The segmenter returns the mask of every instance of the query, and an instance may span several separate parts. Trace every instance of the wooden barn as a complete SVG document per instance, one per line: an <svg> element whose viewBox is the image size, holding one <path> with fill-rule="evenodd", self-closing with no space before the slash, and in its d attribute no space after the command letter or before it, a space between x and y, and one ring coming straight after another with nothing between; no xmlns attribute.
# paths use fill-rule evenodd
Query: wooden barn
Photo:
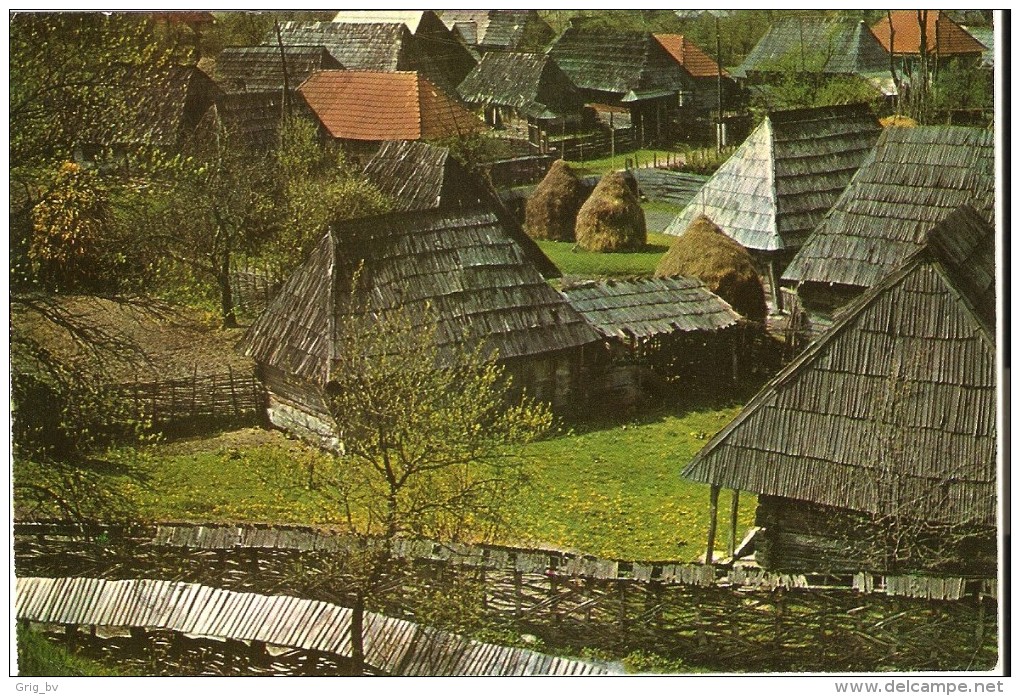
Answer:
<svg viewBox="0 0 1020 696"><path fill-rule="evenodd" d="M997 382L995 326L994 231L975 211L963 206L931 231L928 244L848 307L836 323L749 402L735 420L714 437L683 471L684 478L710 484L714 512L721 487L758 494L757 531L752 545L757 563L770 570L826 574L926 572L986 577L996 575L997 466L996 462ZM716 515L712 515L708 539L714 540Z"/></svg>
<svg viewBox="0 0 1020 696"><path fill-rule="evenodd" d="M255 360L268 392L267 417L276 426L325 445L335 442L324 395L336 343L330 329L342 315L348 295L334 289L348 287L357 269L361 269L357 298L364 298L364 311L380 315L403 308L420 318L427 305L438 322L441 348L459 336L496 350L518 387L564 411L582 399L589 376L586 367L591 357L596 357L600 337L543 277L493 213L479 209L455 211L407 211L339 223L333 233L326 235L306 262L290 278L267 309L249 329L241 346Z"/></svg>
<svg viewBox="0 0 1020 696"><path fill-rule="evenodd" d="M417 72L374 72L349 70L317 71L299 87L299 92L321 128L322 135L342 142L351 155L364 157L375 153L383 142L394 140L438 140L461 137L482 132L487 128L481 119Z"/></svg>
<svg viewBox="0 0 1020 696"><path fill-rule="evenodd" d="M640 148L651 143L675 140L679 134L676 124L680 113L681 95L693 92L693 83L674 58L650 32L609 32L597 30L581 30L575 19L570 24L549 48L548 54L579 90L586 102L601 106L625 109L633 130L634 140Z"/></svg>
<svg viewBox="0 0 1020 696"><path fill-rule="evenodd" d="M666 229L665 234L681 235L698 215L705 215L726 234L750 251L762 278L770 308L782 309L778 281L783 269L843 191L878 139L881 128L874 116L864 104L769 112L763 121L706 183L695 197Z"/></svg>
<svg viewBox="0 0 1020 696"><path fill-rule="evenodd" d="M511 52L493 52L483 55L479 63L458 87L458 92L462 100L483 110L486 123L499 131L516 139L526 141L533 152L545 154L550 150L550 135L576 132L586 124L584 100L571 81L547 55ZM593 117L588 125L594 125Z"/></svg>
<svg viewBox="0 0 1020 696"><path fill-rule="evenodd" d="M820 17L786 17L772 25L734 72L736 76L751 83L760 83L794 74L800 74L802 79L811 79L807 76L857 76L876 87L876 95L892 96L897 93L892 77L890 55L865 23L857 20Z"/></svg>
<svg viewBox="0 0 1020 696"><path fill-rule="evenodd" d="M282 51L280 46L245 46L241 47L226 47L217 56L215 66L215 77L222 90L227 93L245 92L250 93L273 93L280 95L286 89L293 96L299 86L313 73L320 70L343 69L343 65L323 46L285 46Z"/></svg>
<svg viewBox="0 0 1020 696"><path fill-rule="evenodd" d="M441 19L447 27L461 37L466 43L483 56L488 52L503 51L535 50L548 44L555 37L555 31L539 15L537 10L524 10L496 9L494 10L446 10L441 13Z"/></svg>
<svg viewBox="0 0 1020 696"><path fill-rule="evenodd" d="M613 367L606 375L606 382L601 390L616 401L637 400L644 391L659 391L664 396L701 387L715 390L730 385L737 375L741 336L741 317L729 304L711 292L697 279L680 276L658 278L637 278L622 280L587 281L563 286L562 292L571 304L601 335L610 354Z"/></svg>
<svg viewBox="0 0 1020 696"><path fill-rule="evenodd" d="M912 128L888 128L882 133L873 152L867 156L852 181L789 264L782 278L784 284L795 288L799 306L806 314L808 335L816 334L831 323L833 312L896 269L906 258L923 246L930 229L961 205L971 205L987 223L994 224L995 169L993 132L982 129L944 126L928 126Z"/></svg>
<svg viewBox="0 0 1020 696"><path fill-rule="evenodd" d="M456 87L478 62L465 45L443 25L434 12L396 12L342 11L333 22L285 22L280 25L280 40L286 46L322 46L342 65L349 70L382 71L418 71L451 96L456 95ZM269 33L263 42L264 46L277 46L278 40L275 30Z"/></svg>
<svg viewBox="0 0 1020 696"><path fill-rule="evenodd" d="M741 100L739 86L729 73L709 54L683 34L655 33L654 37L671 56L687 76L691 91L680 94L682 114L681 118L682 122L689 122L696 119L705 119L711 114L711 120L716 121L721 110L725 113L740 106Z"/></svg>

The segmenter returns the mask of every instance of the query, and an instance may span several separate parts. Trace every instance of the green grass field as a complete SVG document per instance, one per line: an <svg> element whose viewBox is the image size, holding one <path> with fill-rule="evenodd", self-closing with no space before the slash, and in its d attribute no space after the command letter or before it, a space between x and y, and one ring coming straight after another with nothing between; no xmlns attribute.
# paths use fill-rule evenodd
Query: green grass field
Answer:
<svg viewBox="0 0 1020 696"><path fill-rule="evenodd" d="M613 423L566 432L526 448L531 485L521 496L503 542L571 549L595 555L640 560L693 560L702 553L707 523L708 487L680 479L680 470L711 436L735 416L737 406L686 412L663 411L625 424ZM136 502L142 519L157 520L329 524L338 522L337 512L316 494L293 484L297 479L284 472L300 472L320 454L274 431L251 429L155 446L135 463L148 475L146 483L118 481L125 493ZM742 499L739 537L752 520L754 499ZM724 549L728 525L721 513L718 547ZM729 510L726 496L719 509Z"/></svg>
<svg viewBox="0 0 1020 696"><path fill-rule="evenodd" d="M640 166L657 162L661 165L669 158L676 158L680 155L675 151L670 151L659 149L640 149L635 151L620 153L613 157L608 157L579 161L569 161L570 167L580 176L607 173L625 168L629 159L634 166Z"/></svg>
<svg viewBox="0 0 1020 696"><path fill-rule="evenodd" d="M648 237L648 245L644 251L624 253L594 253L577 249L574 242L537 241L540 248L565 275L579 276L595 278L613 278L652 275L659 260L675 237L649 232Z"/></svg>
<svg viewBox="0 0 1020 696"><path fill-rule="evenodd" d="M97 662L73 654L66 649L48 640L41 634L18 627L16 637L18 661L17 674L21 677L54 677L99 676L103 677L116 676L123 676L127 673L108 668Z"/></svg>

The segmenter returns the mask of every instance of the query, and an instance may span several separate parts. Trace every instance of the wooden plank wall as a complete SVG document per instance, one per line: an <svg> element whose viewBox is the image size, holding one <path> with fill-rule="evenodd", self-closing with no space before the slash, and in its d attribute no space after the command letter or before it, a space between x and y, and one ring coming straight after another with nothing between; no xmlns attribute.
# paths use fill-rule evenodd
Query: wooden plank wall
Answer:
<svg viewBox="0 0 1020 696"><path fill-rule="evenodd" d="M350 656L351 609L332 604L289 596L273 596L233 591L196 584L147 579L109 580L94 578L48 578L24 577L16 579L16 616L20 620L68 626L122 627L173 631L185 634L257 642L278 646ZM413 676L453 676L597 675L613 673L609 668L592 663L540 654L526 649L489 645L392 617L368 612L365 617L365 655L367 664L387 674Z"/></svg>

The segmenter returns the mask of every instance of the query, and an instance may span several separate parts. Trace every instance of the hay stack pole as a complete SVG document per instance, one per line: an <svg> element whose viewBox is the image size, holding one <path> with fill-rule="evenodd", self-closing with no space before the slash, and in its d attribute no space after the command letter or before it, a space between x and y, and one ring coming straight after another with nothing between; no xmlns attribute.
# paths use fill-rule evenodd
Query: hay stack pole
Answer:
<svg viewBox="0 0 1020 696"><path fill-rule="evenodd" d="M525 232L534 239L560 241L575 241L575 222L578 212L585 200L584 187L563 159L555 161L526 204L525 215Z"/></svg>
<svg viewBox="0 0 1020 696"><path fill-rule="evenodd" d="M746 318L755 321L764 321L767 314L764 289L748 251L728 236L706 216L701 215L694 219L682 235L678 237L660 260L655 272L656 277L679 275L699 278L714 293L729 303L735 310Z"/></svg>
<svg viewBox="0 0 1020 696"><path fill-rule="evenodd" d="M588 251L604 252L639 251L647 245L647 233L644 213L637 198L628 186L622 172L610 172L602 178L588 199L581 208L577 216L576 233L578 246Z"/></svg>

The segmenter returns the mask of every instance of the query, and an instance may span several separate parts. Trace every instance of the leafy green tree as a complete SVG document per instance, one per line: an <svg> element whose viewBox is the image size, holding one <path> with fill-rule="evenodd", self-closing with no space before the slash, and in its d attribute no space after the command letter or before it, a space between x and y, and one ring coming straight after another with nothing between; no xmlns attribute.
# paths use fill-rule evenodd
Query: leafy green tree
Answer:
<svg viewBox="0 0 1020 696"><path fill-rule="evenodd" d="M339 344L330 377L328 406L341 443L327 470L316 472L319 491L341 513L345 530L357 541L343 569L344 598L353 605L352 640L355 662L360 666L364 656L362 631L365 603L384 592L391 569L392 545L399 538L423 538L442 543L488 540L505 527L514 497L526 482L521 447L543 435L553 424L548 406L511 396L510 381L494 355L480 347L462 343L439 347L437 322L402 309L379 315L351 311L337 329Z"/></svg>

